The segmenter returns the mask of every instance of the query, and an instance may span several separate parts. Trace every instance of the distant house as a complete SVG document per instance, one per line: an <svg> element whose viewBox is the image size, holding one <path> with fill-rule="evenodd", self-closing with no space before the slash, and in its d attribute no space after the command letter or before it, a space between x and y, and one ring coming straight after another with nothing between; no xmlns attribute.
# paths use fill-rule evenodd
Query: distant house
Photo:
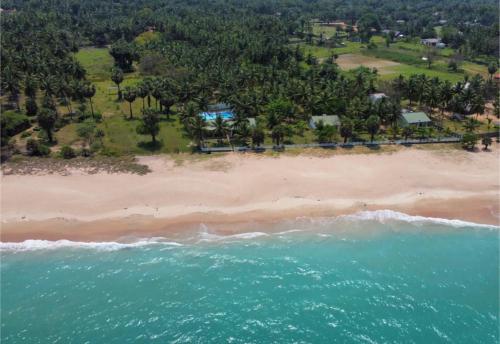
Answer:
<svg viewBox="0 0 500 344"><path fill-rule="evenodd" d="M312 116L311 120L309 121L309 125L311 129L316 129L318 123L321 121L326 125L330 125L334 126L339 127L341 123L339 117L336 115L328 115L324 114L320 116Z"/></svg>
<svg viewBox="0 0 500 344"><path fill-rule="evenodd" d="M429 126L433 123L432 122L428 116L423 112L406 112L401 115L401 118L400 123L402 127L412 126L417 127L425 127Z"/></svg>
<svg viewBox="0 0 500 344"><path fill-rule="evenodd" d="M435 47L440 43L441 43L441 39L439 38L431 38L427 39L423 39L421 40L421 44L428 46Z"/></svg>
<svg viewBox="0 0 500 344"><path fill-rule="evenodd" d="M369 97L370 101L374 103L384 98L388 98L387 97L385 93L373 93L369 95Z"/></svg>

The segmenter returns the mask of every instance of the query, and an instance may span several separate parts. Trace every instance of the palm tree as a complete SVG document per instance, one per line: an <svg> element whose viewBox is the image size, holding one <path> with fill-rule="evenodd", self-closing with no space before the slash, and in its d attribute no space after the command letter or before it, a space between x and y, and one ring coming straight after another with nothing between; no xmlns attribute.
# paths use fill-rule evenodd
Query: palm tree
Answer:
<svg viewBox="0 0 500 344"><path fill-rule="evenodd" d="M92 117L94 117L94 112L92 100L92 97L95 95L96 91L95 85L89 83L85 85L83 89L83 95L84 97L89 99L89 103L90 103Z"/></svg>
<svg viewBox="0 0 500 344"><path fill-rule="evenodd" d="M487 137L483 137L482 142L482 143L484 146L484 150L487 150L489 145L493 144L492 143L492 141L491 137L485 136Z"/></svg>
<svg viewBox="0 0 500 344"><path fill-rule="evenodd" d="M164 113L166 113L167 117L167 119L170 119L170 112L171 114L170 108L175 104L175 100L171 94L164 92L163 92L160 97L160 107L163 108Z"/></svg>
<svg viewBox="0 0 500 344"><path fill-rule="evenodd" d="M138 86L136 92L138 97L142 98L142 110L146 109L145 108L145 98L148 96L149 92L149 91L146 85L142 84Z"/></svg>
<svg viewBox="0 0 500 344"><path fill-rule="evenodd" d="M367 120L366 122L366 126L367 130L371 136L370 140L373 142L375 134L378 132L380 125L380 119L379 117L375 115L371 115Z"/></svg>
<svg viewBox="0 0 500 344"><path fill-rule="evenodd" d="M13 69L9 66L6 66L3 70L1 79L2 86L2 90L9 92L11 100L12 100L16 103L16 107L19 111L19 104L20 82L21 74L17 71Z"/></svg>
<svg viewBox="0 0 500 344"><path fill-rule="evenodd" d="M122 93L120 87L120 85L123 81L124 77L122 69L118 67L114 67L111 72L111 80L116 84L118 91L118 96L117 100L119 101L122 100Z"/></svg>
<svg viewBox="0 0 500 344"><path fill-rule="evenodd" d="M215 129L214 134L216 135L219 144L223 144L222 143L223 138L227 136L229 131L229 128L227 122L219 115L217 115L215 120L214 123Z"/></svg>
<svg viewBox="0 0 500 344"><path fill-rule="evenodd" d="M206 123L205 119L201 116L196 115L196 116L190 118L188 124L188 130L193 138L195 139L198 150L202 147L206 129Z"/></svg>
<svg viewBox="0 0 500 344"><path fill-rule="evenodd" d="M282 124L278 124L272 128L271 136L273 141L275 142L276 146L280 146L280 144L285 136L286 130L285 126Z"/></svg>
<svg viewBox="0 0 500 344"><path fill-rule="evenodd" d="M346 143L349 137L351 137L353 134L354 127L353 122L350 118L345 118L341 123L340 131L340 135L344 138L344 143Z"/></svg>
<svg viewBox="0 0 500 344"><path fill-rule="evenodd" d="M123 96L126 101L129 102L129 110L130 114L129 119L132 119L133 117L132 104L135 100L137 95L136 94L136 90L130 87L126 87L123 93Z"/></svg>
<svg viewBox="0 0 500 344"><path fill-rule="evenodd" d="M466 121L463 123L463 127L466 131L467 132L473 133L480 125L480 124L478 121L471 117L468 117Z"/></svg>

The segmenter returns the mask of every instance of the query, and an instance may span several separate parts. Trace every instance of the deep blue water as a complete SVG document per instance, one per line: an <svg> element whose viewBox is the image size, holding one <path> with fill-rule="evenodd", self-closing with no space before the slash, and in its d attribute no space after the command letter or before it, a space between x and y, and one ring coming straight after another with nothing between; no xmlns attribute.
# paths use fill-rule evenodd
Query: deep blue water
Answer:
<svg viewBox="0 0 500 344"><path fill-rule="evenodd" d="M282 233L267 235L260 233L222 237L204 233L182 240L177 238L178 245L160 240L129 245L108 244L80 245L65 242L55 243L33 242L16 246L3 244L1 267L1 343L329 343L499 343L499 229L467 225L452 226L445 223L396 221L350 220L346 221L291 221L280 226Z"/></svg>

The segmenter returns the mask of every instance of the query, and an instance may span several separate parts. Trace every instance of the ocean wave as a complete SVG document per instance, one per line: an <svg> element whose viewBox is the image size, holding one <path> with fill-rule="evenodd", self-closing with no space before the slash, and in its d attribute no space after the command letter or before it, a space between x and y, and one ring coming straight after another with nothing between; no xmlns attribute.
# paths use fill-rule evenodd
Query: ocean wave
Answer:
<svg viewBox="0 0 500 344"><path fill-rule="evenodd" d="M347 215L343 215L333 218L336 219L340 219L354 221L376 221L384 224L391 221L397 221L406 222L414 224L422 224L429 223L449 226L457 228L470 227L476 227L492 229L500 229L499 226L471 222L455 219L449 219L428 217L412 215L407 214L391 210L385 209L386 210L367 211L363 211L353 214Z"/></svg>
<svg viewBox="0 0 500 344"><path fill-rule="evenodd" d="M43 240L26 240L22 242L0 242L0 251L15 252L49 250L53 250L67 248L90 249L105 251L114 251L123 249L141 247L151 245L180 246L184 246L181 243L169 241L165 241L165 238L159 238L155 237L153 238L140 239L134 242L127 243L115 242L79 242L67 240L59 240L55 241Z"/></svg>
<svg viewBox="0 0 500 344"><path fill-rule="evenodd" d="M213 233L206 225L200 224L200 230L195 237L186 238L187 243L215 242L249 240L261 237L280 237L306 232L315 233L320 237L330 237L331 235L323 232L315 232L314 229L310 230L310 225L318 224L323 227L346 221L350 222L373 221L383 224L387 224L394 221L410 223L416 225L435 224L457 228L473 227L477 228L496 229L500 229L500 226L476 223L454 219L448 219L427 217L410 215L392 210L378 210L374 211L363 211L348 215L342 215L334 217L323 217L319 218L309 217L304 217L298 218L293 222L294 226L301 224L302 229L296 228L278 232L259 232L261 231L239 233L227 235ZM176 246L183 246L184 244L161 237L143 238L133 242L79 242L67 240L59 240L55 241L43 240L28 240L21 242L0 242L0 252L6 251L11 252L33 251L42 250L51 250L69 248L91 249L105 251L113 251L130 248L142 247L151 245Z"/></svg>
<svg viewBox="0 0 500 344"><path fill-rule="evenodd" d="M210 242L213 241L220 241L231 240L236 239L236 240L240 239L244 240L248 239L252 239L265 236L269 236L269 234L268 233L260 232L248 232L229 235L220 235L206 232L202 232L198 235L200 236L200 241Z"/></svg>

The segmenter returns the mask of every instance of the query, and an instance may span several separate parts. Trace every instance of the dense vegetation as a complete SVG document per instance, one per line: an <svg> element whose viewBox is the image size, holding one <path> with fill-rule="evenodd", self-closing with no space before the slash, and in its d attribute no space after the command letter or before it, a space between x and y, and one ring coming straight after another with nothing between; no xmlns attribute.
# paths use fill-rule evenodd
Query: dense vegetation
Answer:
<svg viewBox="0 0 500 344"><path fill-rule="evenodd" d="M110 153L105 144L108 125L118 113L102 114L102 106L93 102L104 93L96 81L116 85L116 99L107 101L127 104L128 112L120 121L135 121L133 134L150 135L152 142L144 145L145 149L156 149L161 142L157 140L162 122L179 124L175 130L190 138L196 147L212 137L220 144L228 137L232 144L263 143L268 137L277 144L307 135L310 116L326 113L339 115L343 119L339 134L327 126L321 126L313 134L318 141L332 141L338 134L346 140L364 132L372 140L382 126L398 136L397 120L401 112L401 101L424 106L432 112L436 109L471 114L483 114L486 101L493 99L497 89L491 77L470 77L456 84L423 75L398 78L392 82L381 84L376 69L361 68L348 72L341 70L336 62L340 37L329 43L313 31L313 19L324 21L340 20L357 25L357 31L348 28L347 42L365 41L371 50L376 44L369 40L374 34L380 37L382 28L401 31L409 37L434 37L436 25L440 27L442 39L453 49L450 68L464 60L478 60L489 65L490 76L496 72L498 45L498 15L495 2L485 0L473 3L461 1L388 1L381 5L368 1L214 1L162 1L153 0L108 2L99 0L58 2L42 0L2 2L2 8L12 10L2 14L1 65L3 107L29 116L40 130L37 138L27 139L27 152L48 152L33 147L55 144L54 131L73 125L80 141L82 156L98 151ZM83 46L109 47L114 66L99 72L86 70L74 55ZM233 106L236 116L232 124L217 119L214 131L206 132L207 123L197 114L213 102L226 102ZM310 47L331 44L332 52L322 59L306 53L303 44L291 44L293 40L306 41ZM8 138L26 129L25 125L11 125L9 116L3 116L2 145L8 145ZM367 95L382 88L390 97L380 102L371 102ZM71 147L61 147L63 157L72 157ZM435 53L426 54L429 69ZM256 119L256 127L249 126L250 117ZM92 65L105 64L99 58ZM387 45L395 38L389 33Z"/></svg>

